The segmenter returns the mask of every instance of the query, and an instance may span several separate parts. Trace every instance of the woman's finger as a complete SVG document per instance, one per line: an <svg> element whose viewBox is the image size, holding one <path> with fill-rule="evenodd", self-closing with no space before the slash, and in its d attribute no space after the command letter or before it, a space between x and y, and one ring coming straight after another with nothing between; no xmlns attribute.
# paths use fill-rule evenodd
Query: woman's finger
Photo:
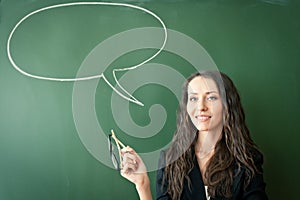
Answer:
<svg viewBox="0 0 300 200"><path fill-rule="evenodd" d="M124 153L123 156L123 161L126 162L128 160L134 162L132 163L136 163L138 159L138 157L134 154L130 153L126 152L128 153Z"/></svg>
<svg viewBox="0 0 300 200"><path fill-rule="evenodd" d="M122 171L121 169L121 173L130 174L135 172L138 168L137 164L126 162L123 166Z"/></svg>
<svg viewBox="0 0 300 200"><path fill-rule="evenodd" d="M129 153L125 153L127 154L124 154L122 164L123 169L126 165L128 168L133 167L134 167L133 170L136 170L138 166L137 163L136 159L138 158L136 156Z"/></svg>
<svg viewBox="0 0 300 200"><path fill-rule="evenodd" d="M128 153L136 153L131 147L127 146L121 149L121 154Z"/></svg>

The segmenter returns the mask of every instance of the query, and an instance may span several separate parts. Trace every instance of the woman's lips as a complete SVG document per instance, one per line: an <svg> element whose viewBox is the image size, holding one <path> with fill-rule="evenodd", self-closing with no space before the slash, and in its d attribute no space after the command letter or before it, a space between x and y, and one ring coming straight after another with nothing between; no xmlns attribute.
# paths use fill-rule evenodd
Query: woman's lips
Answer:
<svg viewBox="0 0 300 200"><path fill-rule="evenodd" d="M203 122L208 121L211 117L212 116L206 115L197 115L195 118L201 122Z"/></svg>

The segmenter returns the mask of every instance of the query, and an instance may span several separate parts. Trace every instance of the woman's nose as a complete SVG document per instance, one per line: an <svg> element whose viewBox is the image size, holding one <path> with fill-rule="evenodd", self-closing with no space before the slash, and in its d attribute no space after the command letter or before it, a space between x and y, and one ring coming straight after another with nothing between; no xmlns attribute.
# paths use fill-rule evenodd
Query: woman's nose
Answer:
<svg viewBox="0 0 300 200"><path fill-rule="evenodd" d="M198 103L197 104L197 109L201 111L205 111L209 108L207 108L206 103L204 99L199 99Z"/></svg>

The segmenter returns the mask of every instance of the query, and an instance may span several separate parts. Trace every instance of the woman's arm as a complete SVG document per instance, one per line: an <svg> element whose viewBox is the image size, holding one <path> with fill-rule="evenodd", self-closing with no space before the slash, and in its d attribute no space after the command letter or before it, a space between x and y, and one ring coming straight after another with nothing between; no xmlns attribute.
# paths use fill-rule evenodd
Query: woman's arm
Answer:
<svg viewBox="0 0 300 200"><path fill-rule="evenodd" d="M250 184L247 188L247 189L243 196L243 200L268 200L267 193L266 195L265 188L266 185L263 179L263 175L261 174L257 174L252 180Z"/></svg>
<svg viewBox="0 0 300 200"><path fill-rule="evenodd" d="M150 188L150 181L148 176L146 167L139 155L131 148L129 147L124 147L121 152L123 157L121 175L125 178L131 182L135 184L137 192L138 192L140 199L141 200L152 200L152 196Z"/></svg>
<svg viewBox="0 0 300 200"><path fill-rule="evenodd" d="M262 169L263 161L263 156L261 153L257 152L255 152L254 155L254 161L258 171L252 179L247 187L245 193L244 191L243 199L248 200L268 200L268 197L265 190L266 184L264 180L263 173L263 167Z"/></svg>

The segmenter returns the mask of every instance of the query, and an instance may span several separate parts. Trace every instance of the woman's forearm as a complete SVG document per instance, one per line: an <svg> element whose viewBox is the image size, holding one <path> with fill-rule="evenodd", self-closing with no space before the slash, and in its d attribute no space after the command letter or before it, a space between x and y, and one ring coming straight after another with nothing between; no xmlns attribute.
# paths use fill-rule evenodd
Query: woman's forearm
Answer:
<svg viewBox="0 0 300 200"><path fill-rule="evenodd" d="M139 195L140 199L141 200L152 200L152 196L150 188L150 182L148 176L147 176L140 185L136 185L136 189Z"/></svg>

